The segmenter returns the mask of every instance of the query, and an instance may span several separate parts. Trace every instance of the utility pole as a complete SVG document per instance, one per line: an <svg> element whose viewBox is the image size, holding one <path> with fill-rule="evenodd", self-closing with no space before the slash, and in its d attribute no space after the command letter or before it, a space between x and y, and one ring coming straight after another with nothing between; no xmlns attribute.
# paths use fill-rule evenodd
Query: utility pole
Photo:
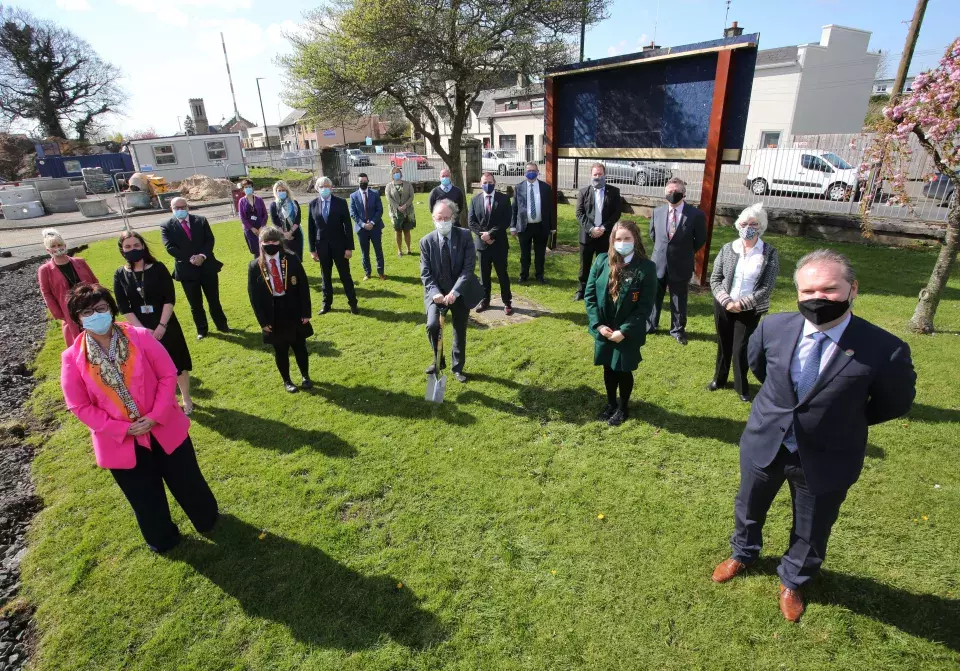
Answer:
<svg viewBox="0 0 960 671"><path fill-rule="evenodd" d="M256 82L258 91L258 96L260 103L263 122L264 133L265 137L266 147L268 151L271 149L269 132L266 121L260 88L259 81L267 78L256 78Z"/></svg>
<svg viewBox="0 0 960 671"><path fill-rule="evenodd" d="M581 21L580 38L579 61L582 66L585 56L585 28L587 16L587 4L588 0L583 0L582 6ZM573 169L573 188L578 189L579 158L575 158ZM551 185L556 189L558 185Z"/></svg>
<svg viewBox="0 0 960 671"><path fill-rule="evenodd" d="M891 93L891 103L893 104L902 94L910 65L927 5L927 0L918 0L915 9L908 32L905 45Z"/></svg>
<svg viewBox="0 0 960 671"><path fill-rule="evenodd" d="M230 68L225 45L225 41L223 33L221 32L221 39L230 88L234 111L234 119L235 123L240 121L240 117L236 101Z"/></svg>

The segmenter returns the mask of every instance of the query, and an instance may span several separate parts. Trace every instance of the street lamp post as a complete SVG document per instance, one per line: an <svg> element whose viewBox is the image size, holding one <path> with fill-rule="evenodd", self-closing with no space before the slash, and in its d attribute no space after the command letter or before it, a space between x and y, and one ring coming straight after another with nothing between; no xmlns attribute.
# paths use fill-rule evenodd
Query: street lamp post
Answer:
<svg viewBox="0 0 960 671"><path fill-rule="evenodd" d="M260 102L266 146L268 151L271 149L270 140L269 134L266 121L260 88L259 81L267 78L256 78L257 87L258 91L258 97Z"/></svg>
<svg viewBox="0 0 960 671"><path fill-rule="evenodd" d="M179 131L181 131L182 133L181 117L182 116L177 116L178 126Z"/></svg>

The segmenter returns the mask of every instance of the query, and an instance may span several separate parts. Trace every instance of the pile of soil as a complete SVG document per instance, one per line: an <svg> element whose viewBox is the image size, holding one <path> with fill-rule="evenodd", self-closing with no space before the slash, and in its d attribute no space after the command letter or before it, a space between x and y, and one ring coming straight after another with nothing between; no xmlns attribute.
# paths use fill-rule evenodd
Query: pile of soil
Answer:
<svg viewBox="0 0 960 671"><path fill-rule="evenodd" d="M37 285L37 269L41 262L34 262L20 268L0 272L5 290L0 293L0 666L4 671L19 670L25 666L31 646L31 607L19 598L20 584L20 562L25 552L25 537L31 519L42 506L42 501L36 496L30 476L33 449L25 442L31 433L43 433L46 429L25 410L24 405L35 385L31 364L47 333L46 310Z"/></svg>
<svg viewBox="0 0 960 671"><path fill-rule="evenodd" d="M229 199L235 186L233 182L222 178L215 178L198 174L182 180L175 188L181 192L182 196L193 202L225 199Z"/></svg>

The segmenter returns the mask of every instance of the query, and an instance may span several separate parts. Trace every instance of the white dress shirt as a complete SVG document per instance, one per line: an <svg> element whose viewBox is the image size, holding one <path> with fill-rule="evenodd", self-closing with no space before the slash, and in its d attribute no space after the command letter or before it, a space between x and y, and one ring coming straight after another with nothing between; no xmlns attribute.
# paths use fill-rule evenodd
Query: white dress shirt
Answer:
<svg viewBox="0 0 960 671"><path fill-rule="evenodd" d="M753 293L763 265L763 242L759 239L754 246L744 254L744 247L743 240L737 240L732 245L733 251L740 255L734 273L734 280L729 295L733 300L737 300L742 296L747 296Z"/></svg>
<svg viewBox="0 0 960 671"><path fill-rule="evenodd" d="M527 184L528 193L527 196L527 205L528 223L540 223L542 220L542 209L540 201L540 196L539 181L535 180L531 183L528 179ZM531 202L533 203L538 217L535 219L529 216Z"/></svg>
<svg viewBox="0 0 960 671"><path fill-rule="evenodd" d="M815 345L815 341L811 336L818 331L814 324L805 320L802 334L794 353L790 366L791 378L795 386L799 381L803 368ZM852 319L852 313L848 313L845 319L839 324L824 332L828 340L823 347L819 370L821 374L833 357L837 355L839 340Z"/></svg>
<svg viewBox="0 0 960 671"><path fill-rule="evenodd" d="M266 265L267 277L274 296L283 296L286 292L282 283L279 288L274 285L272 270L273 263L277 263L277 268L281 277L281 282L283 279L283 267L278 254L266 256Z"/></svg>
<svg viewBox="0 0 960 671"><path fill-rule="evenodd" d="M603 188L595 188L595 215L594 226L603 230L604 228L602 224L602 211L605 187Z"/></svg>

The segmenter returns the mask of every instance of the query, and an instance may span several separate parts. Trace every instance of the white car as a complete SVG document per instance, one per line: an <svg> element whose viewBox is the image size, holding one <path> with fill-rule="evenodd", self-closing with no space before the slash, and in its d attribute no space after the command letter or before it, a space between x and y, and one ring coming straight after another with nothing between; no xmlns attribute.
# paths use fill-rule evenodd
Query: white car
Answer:
<svg viewBox="0 0 960 671"><path fill-rule="evenodd" d="M526 162L519 158L517 154L508 150L483 150L482 155L482 170L496 173L500 175L519 174L523 172Z"/></svg>
<svg viewBox="0 0 960 671"><path fill-rule="evenodd" d="M835 201L845 201L857 186L859 178L857 170L837 155L829 151L809 149L792 149L758 149L753 156L744 185L759 197L770 192L783 192L820 195Z"/></svg>
<svg viewBox="0 0 960 671"><path fill-rule="evenodd" d="M347 149L345 153L348 163L352 166L371 166L370 157L359 149Z"/></svg>

